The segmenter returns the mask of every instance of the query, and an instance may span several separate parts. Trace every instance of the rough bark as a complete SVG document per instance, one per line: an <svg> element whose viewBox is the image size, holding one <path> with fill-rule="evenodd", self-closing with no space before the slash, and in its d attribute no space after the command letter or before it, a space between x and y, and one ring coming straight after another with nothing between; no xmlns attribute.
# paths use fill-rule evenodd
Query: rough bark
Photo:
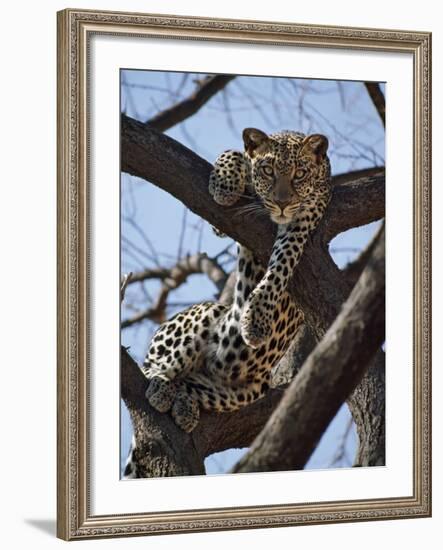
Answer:
<svg viewBox="0 0 443 550"><path fill-rule="evenodd" d="M242 218L236 215L236 207L222 208L214 203L207 190L207 186L211 165L184 146L130 118L122 116L121 166L123 171L149 181L175 196L189 208L228 235L250 248L263 262L267 262L274 239L275 228L270 221L262 218L255 220L253 224L244 224ZM339 232L380 219L384 216L384 169L375 168L355 174L356 179L350 174L334 178L333 196L324 219L306 247L289 288L295 300L305 313L308 324L317 340L321 339L337 316L352 287L334 263L327 250L328 242ZM363 465L384 463L384 431L376 427L384 425L384 406L377 407L384 402L384 366L383 355L380 351L378 359L372 364L348 403L358 427L360 442L358 462ZM229 417L235 420L237 413L226 415L207 415L217 417L217 422L229 424ZM192 438L197 441L204 436L198 430ZM371 408L366 402L369 395L376 405ZM247 413L248 407L241 412L252 422L252 416ZM256 407L266 407L266 400L260 400ZM247 432L250 427L244 423L239 428ZM205 425L203 421L198 429L203 430Z"/></svg>
<svg viewBox="0 0 443 550"><path fill-rule="evenodd" d="M317 342L312 330L309 325L305 324L300 327L295 336L292 343L287 352L277 365L273 368L271 383L272 387L287 385L293 380L306 359L315 347Z"/></svg>
<svg viewBox="0 0 443 550"><path fill-rule="evenodd" d="M385 466L385 359L383 351L379 349L374 359L365 372L361 381L346 400L356 425L359 442L356 455L354 459L354 466Z"/></svg>
<svg viewBox="0 0 443 550"><path fill-rule="evenodd" d="M121 396L125 402L130 413L134 431L134 436L137 442L137 448L135 458L138 471L141 477L161 477L205 474L205 470L202 456L196 449L191 438L175 425L170 415L161 414L148 405L144 394L146 387L146 380L141 371L123 346L121 352Z"/></svg>
<svg viewBox="0 0 443 550"><path fill-rule="evenodd" d="M328 424L343 402L357 385L365 372L370 361L383 342L385 334L385 255L384 234L382 234L357 284L334 322L304 364L286 392L279 405L247 453L233 468L232 472L249 472L299 469L303 468Z"/></svg>

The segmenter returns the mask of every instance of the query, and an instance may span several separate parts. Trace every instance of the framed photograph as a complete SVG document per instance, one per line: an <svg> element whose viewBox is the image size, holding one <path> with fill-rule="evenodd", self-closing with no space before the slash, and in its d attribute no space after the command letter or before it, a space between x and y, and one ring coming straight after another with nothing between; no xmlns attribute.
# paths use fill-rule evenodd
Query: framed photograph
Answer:
<svg viewBox="0 0 443 550"><path fill-rule="evenodd" d="M64 540L419 517L431 515L430 366L430 103L431 35L425 32L318 26L68 9L58 13L58 536Z"/></svg>

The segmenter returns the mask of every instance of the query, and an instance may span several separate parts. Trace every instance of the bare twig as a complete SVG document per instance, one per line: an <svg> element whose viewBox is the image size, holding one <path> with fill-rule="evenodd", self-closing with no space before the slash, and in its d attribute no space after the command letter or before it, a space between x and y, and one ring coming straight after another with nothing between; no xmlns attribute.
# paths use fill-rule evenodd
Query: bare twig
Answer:
<svg viewBox="0 0 443 550"><path fill-rule="evenodd" d="M131 272L130 272L125 275L124 276L121 285L120 292L120 296L121 302L123 302L125 294L126 289L128 284L131 279L133 273Z"/></svg>
<svg viewBox="0 0 443 550"><path fill-rule="evenodd" d="M152 261L159 267L159 262L158 253L155 248L148 236L141 226L136 222L133 216L124 216L123 221L128 224L136 231L143 241L145 245L150 252L150 255L146 257ZM135 245L128 238L127 240L129 245L135 247ZM147 252L141 251L145 254Z"/></svg>
<svg viewBox="0 0 443 550"><path fill-rule="evenodd" d="M350 462L347 456L346 448L346 444L349 436L351 432L352 427L354 423L352 418L350 415L345 425L345 429L342 434L339 440L336 451L333 456L329 464L329 468L342 463L346 460L349 466Z"/></svg>
<svg viewBox="0 0 443 550"><path fill-rule="evenodd" d="M225 88L228 83L235 78L235 75L218 75L211 76L199 83L196 91L186 99L177 103L169 108L156 115L146 122L146 125L159 131L163 132L193 115L219 91Z"/></svg>
<svg viewBox="0 0 443 550"><path fill-rule="evenodd" d="M186 227L186 223L188 210L185 205L183 208L182 222L181 226L181 230L179 238L179 242L177 256L178 261L182 257L184 238L185 240Z"/></svg>

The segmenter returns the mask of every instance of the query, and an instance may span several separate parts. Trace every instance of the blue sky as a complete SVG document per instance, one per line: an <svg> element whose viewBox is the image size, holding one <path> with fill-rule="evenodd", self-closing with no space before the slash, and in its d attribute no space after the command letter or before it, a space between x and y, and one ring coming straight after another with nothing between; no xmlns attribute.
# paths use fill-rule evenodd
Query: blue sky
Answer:
<svg viewBox="0 0 443 550"><path fill-rule="evenodd" d="M221 152L227 149L242 149L241 133L244 127L257 127L268 133L284 129L290 129L310 133L323 133L328 136L330 144L329 153L333 174L384 164L385 148L383 127L362 83L352 82L242 76L232 81L193 116L166 133L212 163ZM162 190L143 180L122 173L122 266L122 274L156 265L172 266L179 256L203 251L212 257L226 247L230 241L216 237L207 223L189 211L177 200ZM121 109L130 116L144 121L192 93L198 80L205 75L124 70L121 79ZM355 431L349 426L349 413L345 405L329 427L308 464L308 468L330 468L339 443L346 432L346 457L333 467L345 466L352 462L356 441ZM371 224L339 235L331 242L330 251L336 263L341 267L354 258L373 235L378 224ZM214 298L215 287L206 277L195 275L171 295L172 307L167 310L170 315L192 303ZM122 331L122 344L128 346L133 357L140 363L143 359L156 325L148 321ZM155 297L159 287L157 280L129 286L122 312L123 319L146 307L150 297ZM206 459L207 472L212 474L225 472L243 451L232 450ZM121 460L125 461L132 430L127 410L122 405L121 438ZM234 258L225 257L227 270L233 267Z"/></svg>

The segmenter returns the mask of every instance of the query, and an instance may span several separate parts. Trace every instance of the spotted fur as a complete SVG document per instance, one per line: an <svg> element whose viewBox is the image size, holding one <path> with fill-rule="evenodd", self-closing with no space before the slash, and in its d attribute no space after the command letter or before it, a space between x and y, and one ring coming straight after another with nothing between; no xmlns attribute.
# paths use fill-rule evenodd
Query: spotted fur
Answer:
<svg viewBox="0 0 443 550"><path fill-rule="evenodd" d="M292 273L299 260L308 237L323 216L330 197L330 169L327 154L328 141L324 136L316 134L310 136L287 131L269 136L257 129L247 129L242 133L246 152L226 151L219 156L210 175L209 191L216 202L224 206L235 204L241 196L250 198L249 210L266 212L278 226L277 236L268 265L265 270L248 248L238 247L237 278L233 302L230 307L211 302L197 304L178 314L159 327L151 343L142 369L149 382L146 397L151 405L161 412L170 412L177 425L187 432L191 432L199 422L200 409L221 412L229 412L254 402L266 393L270 385L271 370L283 356L303 320L303 316L286 290ZM127 464L126 469L131 477L136 477L136 468Z"/></svg>

